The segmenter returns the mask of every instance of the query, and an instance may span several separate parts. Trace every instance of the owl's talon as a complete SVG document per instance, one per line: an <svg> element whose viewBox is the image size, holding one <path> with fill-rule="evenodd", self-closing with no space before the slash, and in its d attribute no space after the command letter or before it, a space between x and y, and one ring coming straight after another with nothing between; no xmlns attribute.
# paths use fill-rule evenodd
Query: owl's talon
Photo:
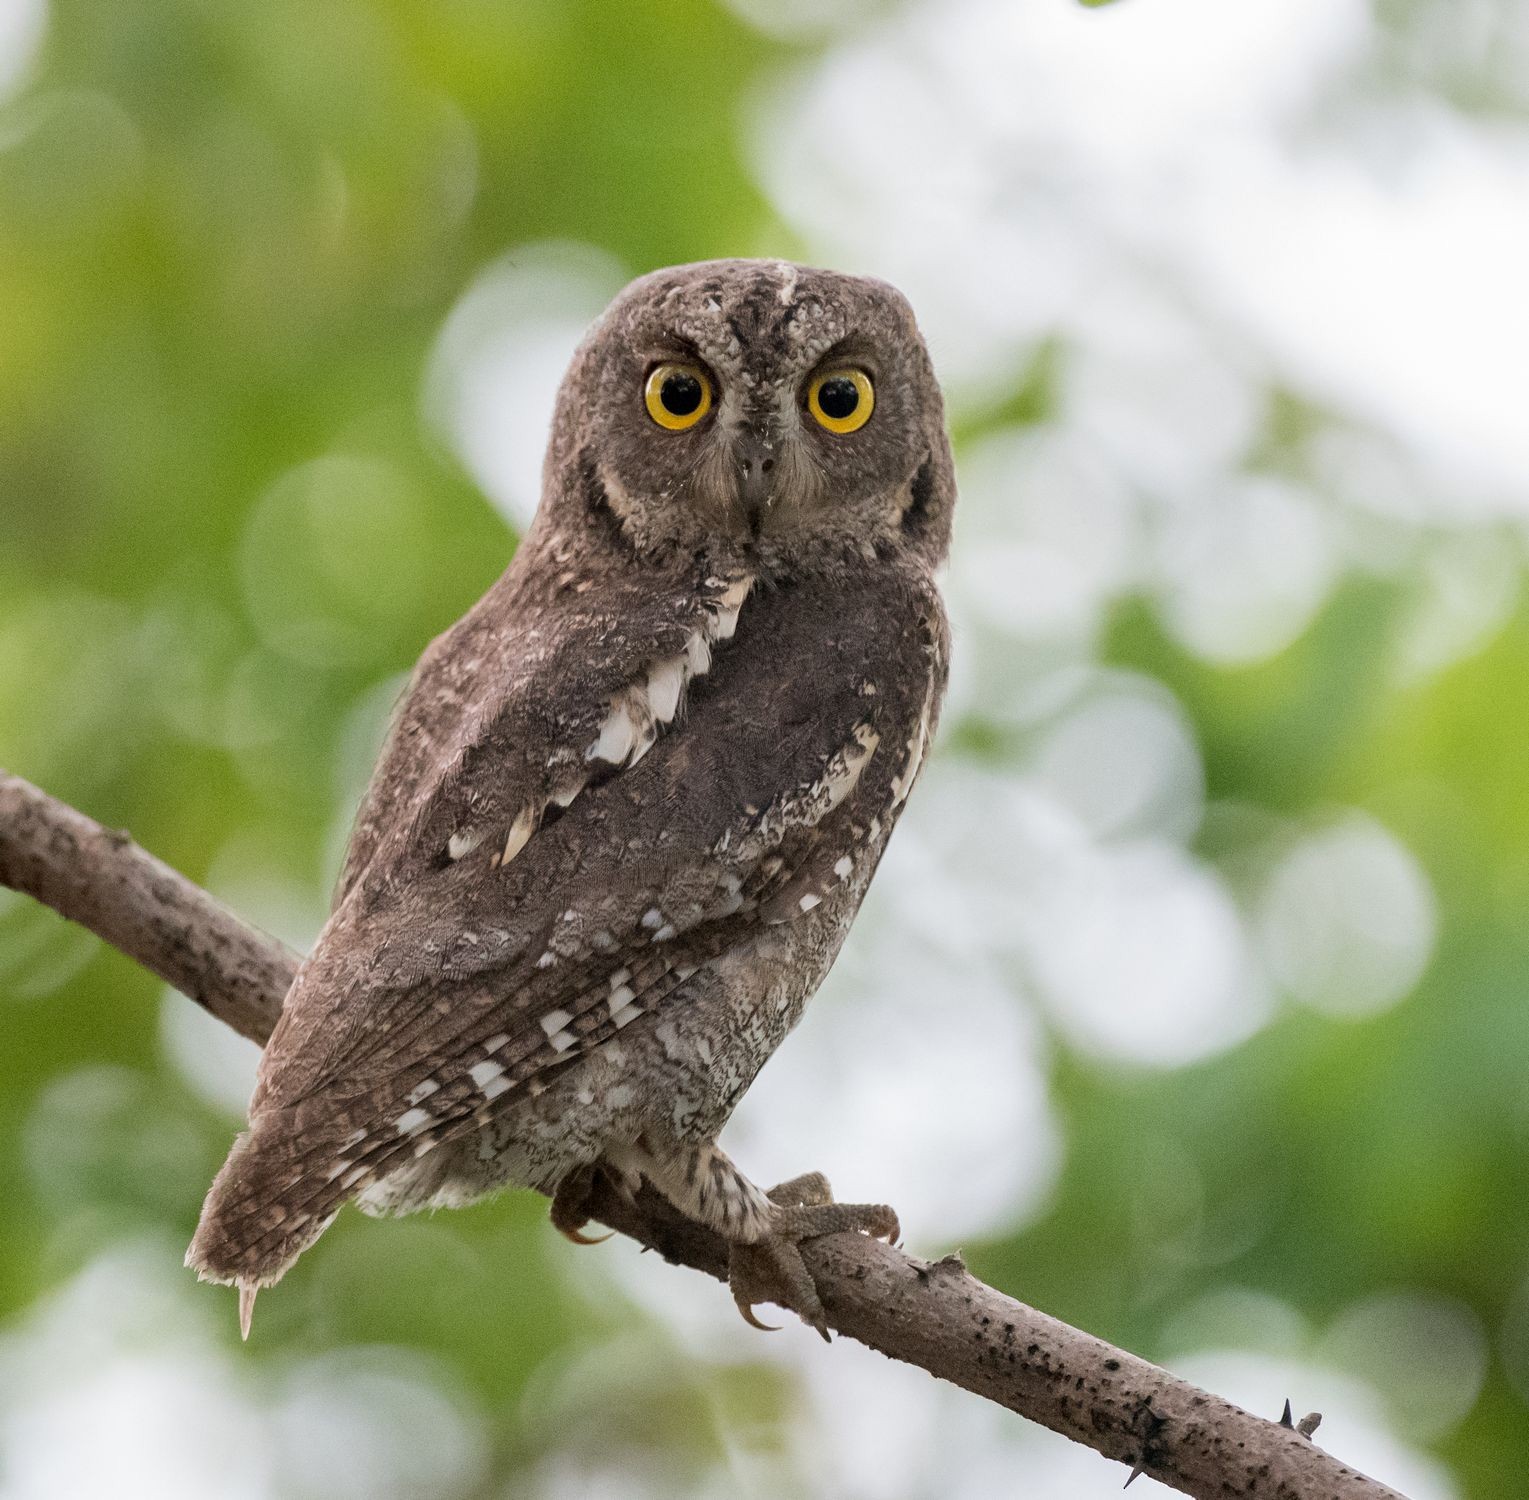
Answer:
<svg viewBox="0 0 1529 1500"><path fill-rule="evenodd" d="M770 1302L795 1312L827 1341L831 1341L825 1309L799 1247L803 1241L841 1232L863 1232L877 1238L896 1239L900 1232L896 1213L886 1205L827 1203L798 1203L778 1206L769 1233L755 1242L732 1245L728 1277L735 1301L752 1326L760 1326L751 1314L754 1303ZM821 1174L809 1174L816 1184L803 1177L774 1191L789 1190L786 1197L802 1197L819 1185L826 1193L827 1185Z"/></svg>
<svg viewBox="0 0 1529 1500"><path fill-rule="evenodd" d="M612 1237L614 1231L591 1237L582 1232L590 1220L589 1210L597 1165L589 1165L577 1169L559 1182L553 1193L549 1216L553 1227L572 1243L583 1246L599 1244Z"/></svg>
<svg viewBox="0 0 1529 1500"><path fill-rule="evenodd" d="M738 1310L744 1321L757 1330L767 1332L781 1331L780 1325L768 1325L759 1320L754 1313L751 1305L739 1299L736 1303Z"/></svg>
<svg viewBox="0 0 1529 1500"><path fill-rule="evenodd" d="M821 1331L826 1325L826 1317L814 1284L796 1244L789 1239L772 1235L751 1244L736 1244L730 1248L729 1281L735 1301L742 1309L766 1301L796 1313L806 1322ZM746 1321L754 1322L752 1315L746 1315Z"/></svg>

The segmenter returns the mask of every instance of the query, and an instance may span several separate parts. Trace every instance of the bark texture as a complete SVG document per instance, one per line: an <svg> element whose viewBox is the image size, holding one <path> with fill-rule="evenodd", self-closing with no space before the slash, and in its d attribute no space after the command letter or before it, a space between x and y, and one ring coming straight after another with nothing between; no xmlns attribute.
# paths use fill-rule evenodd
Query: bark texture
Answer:
<svg viewBox="0 0 1529 1500"><path fill-rule="evenodd" d="M1157 1367L1006 1296L970 1275L957 1255L929 1263L861 1235L836 1235L803 1246L833 1330L999 1404L1200 1500L1252 1497L1275 1500L1406 1500L1397 1492L1355 1471L1313 1443L1303 1429L1258 1417ZM299 961L297 955L247 924L121 833L107 829L29 784L0 770L0 884L27 894L86 927L257 1043L269 1036ZM597 1218L672 1261L725 1281L728 1252L718 1236L682 1218L646 1187L634 1207L609 1190L597 1195Z"/></svg>

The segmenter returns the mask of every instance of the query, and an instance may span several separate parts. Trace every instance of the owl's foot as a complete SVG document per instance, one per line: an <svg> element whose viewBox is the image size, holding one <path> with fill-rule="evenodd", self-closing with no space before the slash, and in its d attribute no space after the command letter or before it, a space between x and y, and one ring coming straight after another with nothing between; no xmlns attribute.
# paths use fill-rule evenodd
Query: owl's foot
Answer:
<svg viewBox="0 0 1529 1500"><path fill-rule="evenodd" d="M641 1173L683 1213L720 1234L730 1247L729 1283L740 1312L752 1326L764 1328L752 1312L756 1303L771 1302L793 1311L828 1338L826 1316L820 1296L801 1254L800 1245L807 1240L842 1232L861 1232L895 1241L899 1234L897 1215L886 1205L836 1204L826 1177L817 1172L800 1175L766 1192L754 1185L715 1144L705 1143L644 1154Z"/></svg>
<svg viewBox="0 0 1529 1500"><path fill-rule="evenodd" d="M900 1232L896 1213L886 1205L834 1203L823 1174L811 1173L782 1184L766 1194L777 1207L768 1233L753 1243L735 1243L730 1249L729 1284L742 1317L755 1328L770 1329L756 1318L752 1308L759 1302L771 1302L794 1311L827 1340L829 1336L825 1310L799 1248L804 1241L835 1233L860 1232L895 1242Z"/></svg>
<svg viewBox="0 0 1529 1500"><path fill-rule="evenodd" d="M604 1242L612 1233L590 1237L582 1232L590 1220L594 1184L602 1169L597 1162L576 1169L558 1183L551 1200L550 1218L554 1228L575 1244L592 1245Z"/></svg>

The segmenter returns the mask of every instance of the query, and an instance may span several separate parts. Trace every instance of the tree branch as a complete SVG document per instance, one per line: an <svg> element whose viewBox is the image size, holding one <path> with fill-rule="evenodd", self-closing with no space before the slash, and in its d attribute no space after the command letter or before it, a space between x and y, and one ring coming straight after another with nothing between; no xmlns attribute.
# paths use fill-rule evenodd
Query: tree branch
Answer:
<svg viewBox="0 0 1529 1500"><path fill-rule="evenodd" d="M865 1236L840 1234L803 1246L833 1329L898 1360L917 1366L1202 1500L1254 1495L1264 1500L1405 1500L1396 1492L1343 1465L1295 1428L1264 1420L1127 1353L1003 1295L970 1276L957 1255L929 1264ZM0 770L0 883L26 893L101 936L246 1036L263 1043L274 1024L298 963L296 955L235 917L189 881L138 847L29 784ZM719 1236L683 1218L646 1187L634 1208L609 1190L597 1197L596 1217L672 1261L725 1279L728 1253Z"/></svg>

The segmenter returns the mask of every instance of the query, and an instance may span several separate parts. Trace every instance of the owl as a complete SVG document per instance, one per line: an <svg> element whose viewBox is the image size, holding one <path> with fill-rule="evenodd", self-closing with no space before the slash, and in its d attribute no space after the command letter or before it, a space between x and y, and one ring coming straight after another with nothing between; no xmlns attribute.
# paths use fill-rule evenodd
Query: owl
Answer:
<svg viewBox="0 0 1529 1500"><path fill-rule="evenodd" d="M629 1196L644 1182L730 1245L732 1290L742 1313L773 1300L823 1330L824 1310L798 1248L807 1238L849 1230L895 1239L898 1220L886 1205L837 1203L818 1172L762 1190L718 1147L718 1135L758 1070L792 1028L838 953L926 755L946 682L949 634L934 575L946 554L956 488L939 389L909 304L887 283L779 262L730 259L660 270L630 284L587 333L559 390L537 515L507 571L471 611L424 651L357 817L331 917L295 981L261 1061L248 1122L209 1192L186 1262L207 1279L237 1285L245 1334L256 1290L277 1280L350 1199L372 1215L464 1204L508 1184L549 1192L553 1224L580 1243L597 1175Z"/></svg>

